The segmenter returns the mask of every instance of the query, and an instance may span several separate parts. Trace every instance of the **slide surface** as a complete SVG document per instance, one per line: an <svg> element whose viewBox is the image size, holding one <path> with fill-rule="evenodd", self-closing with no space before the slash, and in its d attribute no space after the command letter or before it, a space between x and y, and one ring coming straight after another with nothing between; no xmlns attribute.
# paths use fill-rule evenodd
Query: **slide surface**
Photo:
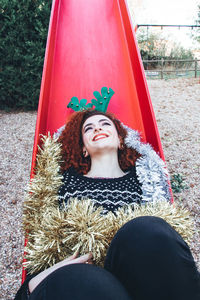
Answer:
<svg viewBox="0 0 200 300"><path fill-rule="evenodd" d="M138 130L141 134L143 141L151 144L156 152L164 159L164 157L153 110L142 63L137 44L134 31L131 24L125 0L54 0L52 4L52 9L49 28L40 95L32 162L31 178L33 176L37 147L40 142L40 134L53 133L66 122L67 117L72 111L66 107L73 96L90 101L93 97L93 91L100 91L103 86L112 88L115 92L107 109L112 112L126 125L134 129ZM25 277L25 271L23 271L23 281Z"/></svg>
<svg viewBox="0 0 200 300"><path fill-rule="evenodd" d="M151 101L137 44L134 31L131 26L130 20L127 9L126 0L53 0L52 7L42 81L35 137L35 142L33 154L33 167L39 141L39 134L47 134L49 131L51 134L64 124L71 111L65 107L74 95L80 99L84 98L90 101L93 97L93 91L100 91L103 86L110 87L116 92L109 103L108 110L116 114L119 119L125 124L139 131L142 135L143 141L150 143L163 159L164 158Z"/></svg>

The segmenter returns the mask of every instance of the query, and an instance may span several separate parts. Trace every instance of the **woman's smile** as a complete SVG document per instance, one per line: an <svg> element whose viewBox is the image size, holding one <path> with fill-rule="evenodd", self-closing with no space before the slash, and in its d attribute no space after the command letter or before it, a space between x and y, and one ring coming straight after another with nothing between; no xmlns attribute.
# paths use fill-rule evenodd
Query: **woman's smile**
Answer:
<svg viewBox="0 0 200 300"><path fill-rule="evenodd" d="M109 135L104 133L98 133L100 134L96 134L93 138L92 141L95 141L109 137Z"/></svg>

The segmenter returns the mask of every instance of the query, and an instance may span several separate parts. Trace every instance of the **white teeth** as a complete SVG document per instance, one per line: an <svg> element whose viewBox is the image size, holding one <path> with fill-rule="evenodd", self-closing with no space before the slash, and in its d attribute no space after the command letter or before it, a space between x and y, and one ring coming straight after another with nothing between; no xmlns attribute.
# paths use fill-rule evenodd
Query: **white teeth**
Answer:
<svg viewBox="0 0 200 300"><path fill-rule="evenodd" d="M93 140L95 141L102 138L106 138L107 136L103 134L101 135L99 135L95 137L94 138Z"/></svg>

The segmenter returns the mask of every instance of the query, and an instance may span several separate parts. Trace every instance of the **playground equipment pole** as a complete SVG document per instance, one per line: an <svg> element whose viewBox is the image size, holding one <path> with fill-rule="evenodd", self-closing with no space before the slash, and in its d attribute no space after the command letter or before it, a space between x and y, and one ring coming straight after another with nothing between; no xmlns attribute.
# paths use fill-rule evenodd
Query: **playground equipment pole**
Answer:
<svg viewBox="0 0 200 300"><path fill-rule="evenodd" d="M194 28L200 28L200 25L169 25L171 24L167 25L151 24L137 24L135 27L135 33L139 27L161 27L162 30L164 26L165 27L176 27L180 29L180 28L184 27L188 28L188 27L193 29Z"/></svg>

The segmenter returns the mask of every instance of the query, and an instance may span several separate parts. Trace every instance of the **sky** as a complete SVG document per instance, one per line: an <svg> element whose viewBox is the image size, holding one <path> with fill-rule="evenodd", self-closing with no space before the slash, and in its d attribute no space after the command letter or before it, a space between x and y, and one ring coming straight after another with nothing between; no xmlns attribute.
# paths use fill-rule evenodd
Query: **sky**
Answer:
<svg viewBox="0 0 200 300"><path fill-rule="evenodd" d="M198 3L200 6L200 0L137 0L127 0L133 20L133 24L161 24L184 25L194 25L197 18L198 10ZM166 28L161 31L171 38L182 44L186 48L190 47L193 48L198 46L190 37L191 29L184 28L179 30L179 29Z"/></svg>

